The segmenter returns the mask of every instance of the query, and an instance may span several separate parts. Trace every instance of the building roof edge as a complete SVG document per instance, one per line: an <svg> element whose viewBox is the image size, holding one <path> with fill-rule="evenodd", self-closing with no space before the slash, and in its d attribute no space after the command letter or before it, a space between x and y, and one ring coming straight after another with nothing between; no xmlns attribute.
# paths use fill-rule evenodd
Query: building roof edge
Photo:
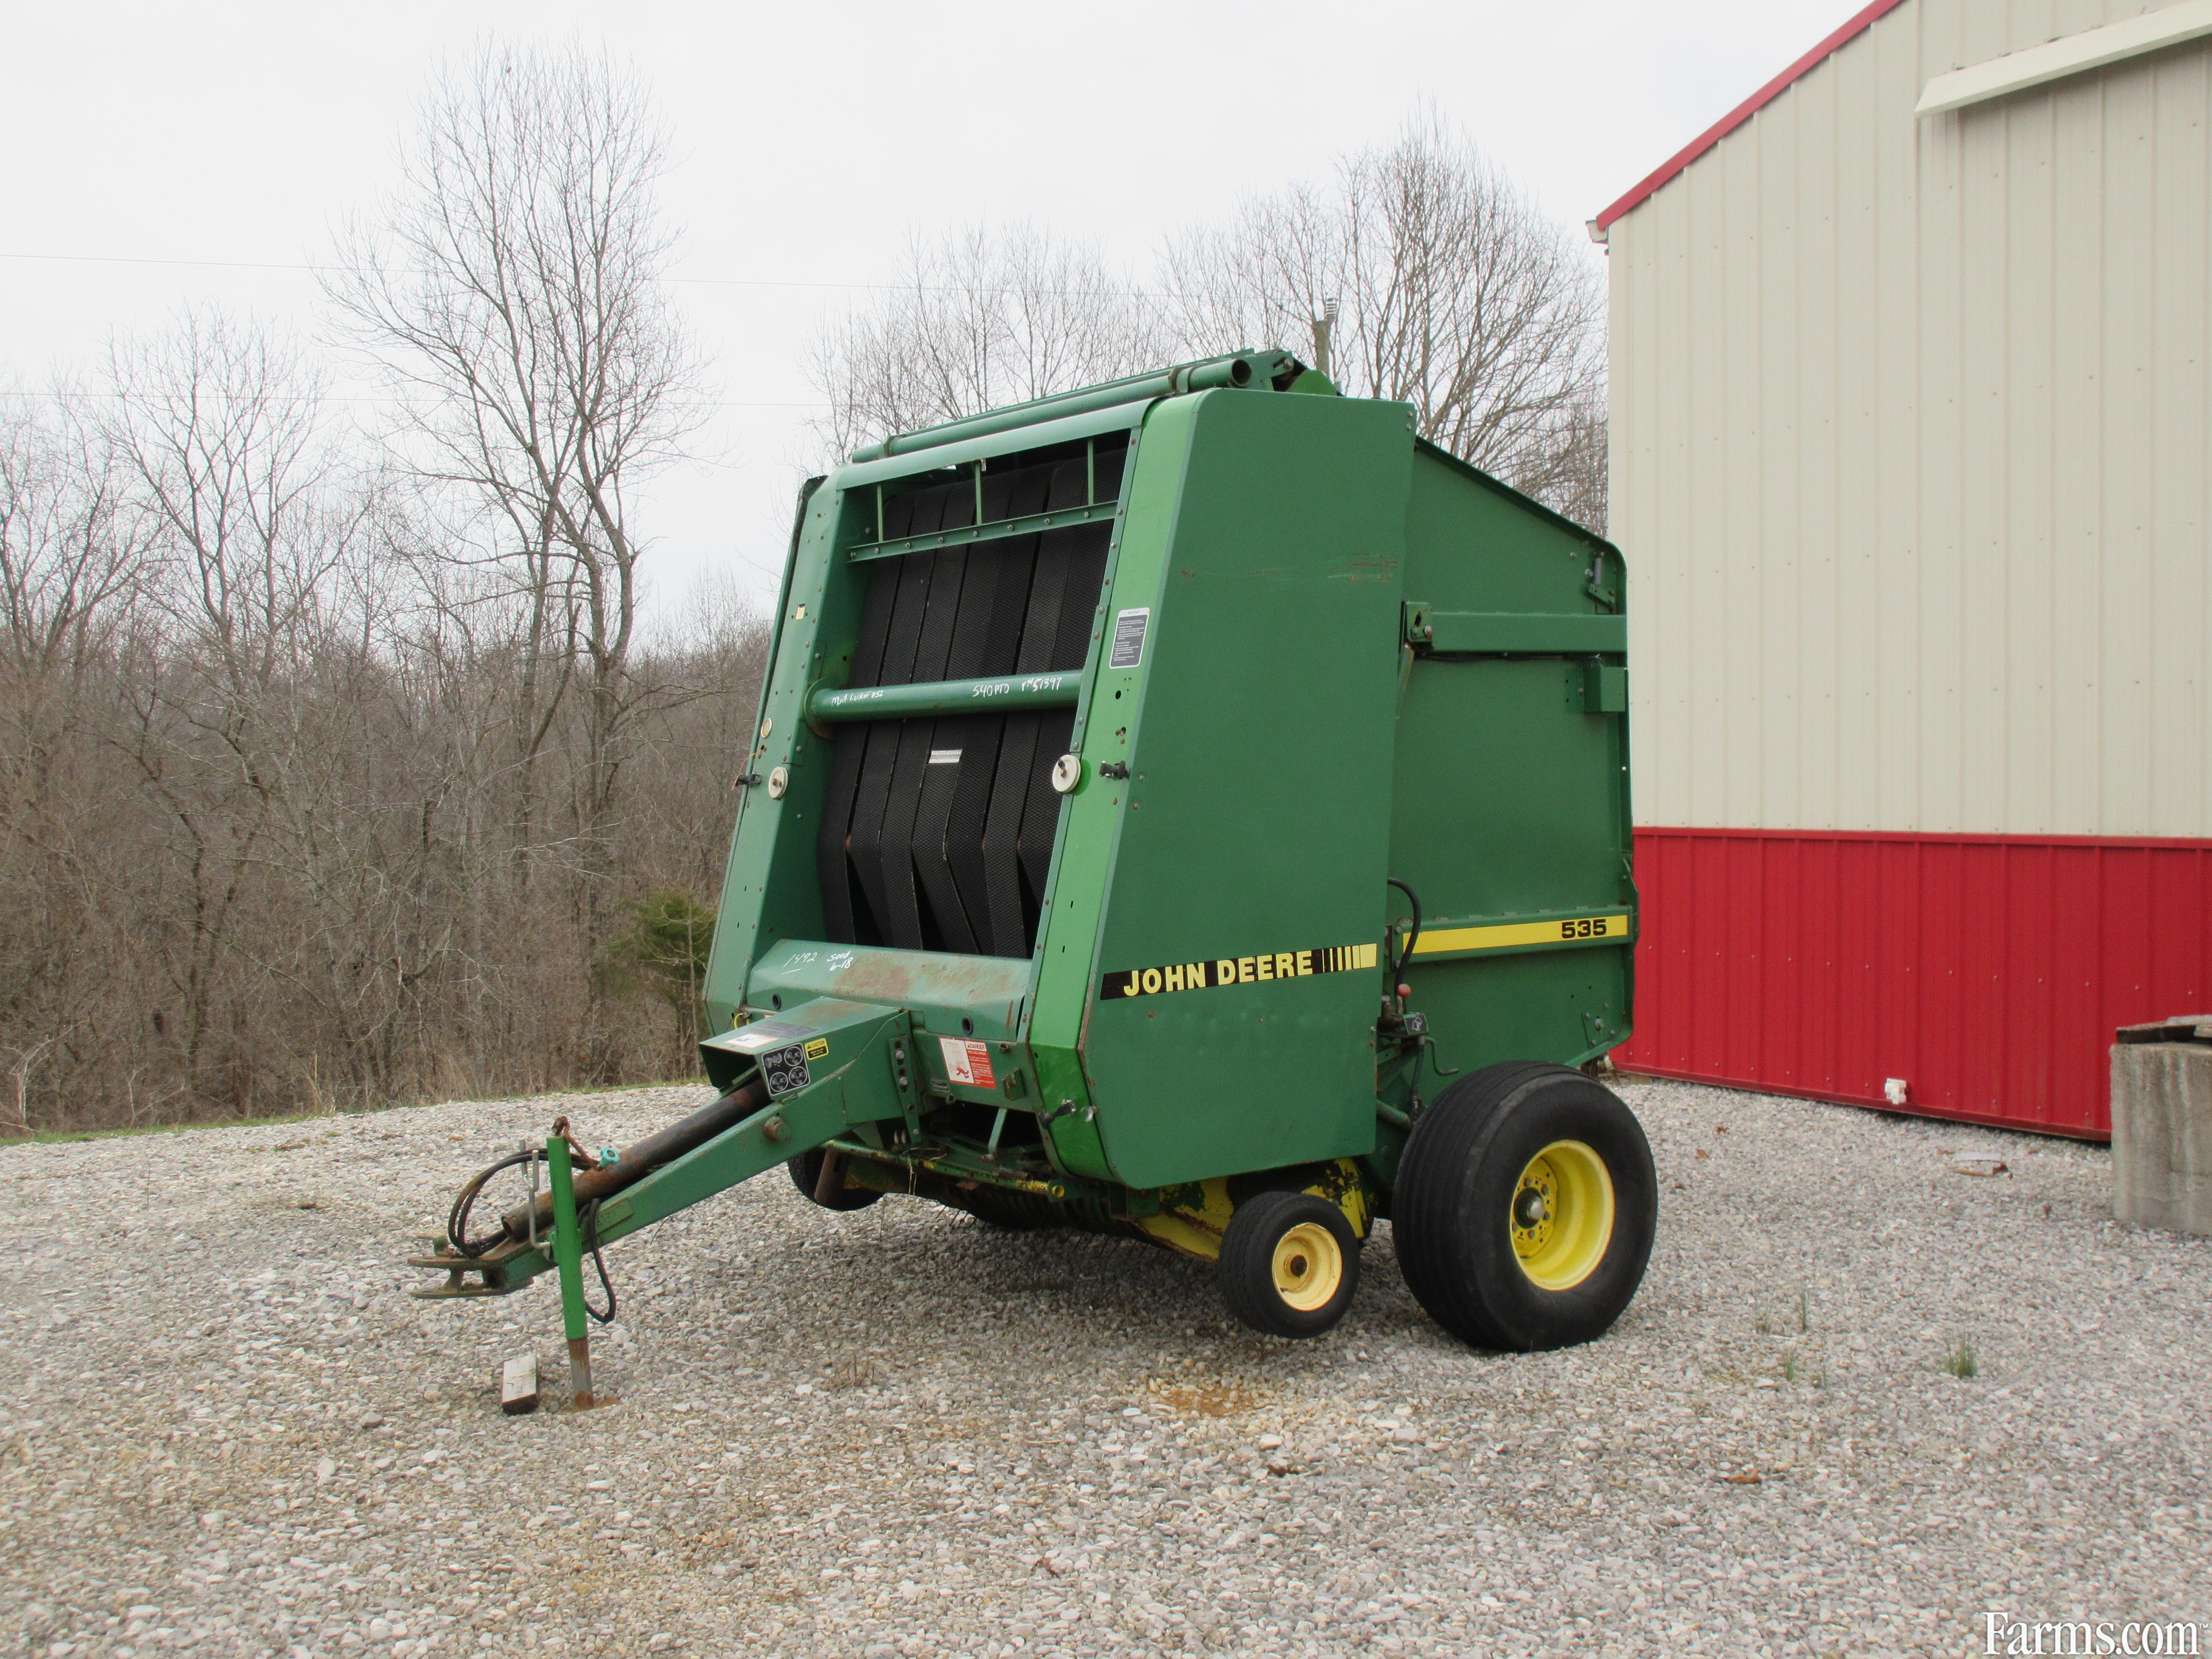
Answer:
<svg viewBox="0 0 2212 1659"><path fill-rule="evenodd" d="M1905 1L1873 0L1866 6L1655 170L1596 216L1592 222L1594 232L1601 233L1667 184L1810 70Z"/></svg>

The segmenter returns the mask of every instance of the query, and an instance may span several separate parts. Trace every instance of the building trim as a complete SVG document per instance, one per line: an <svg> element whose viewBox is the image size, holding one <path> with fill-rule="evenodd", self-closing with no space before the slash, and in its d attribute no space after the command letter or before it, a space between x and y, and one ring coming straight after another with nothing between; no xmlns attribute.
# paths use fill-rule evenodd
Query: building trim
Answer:
<svg viewBox="0 0 2212 1659"><path fill-rule="evenodd" d="M1610 226L1667 184L1810 70L1902 3L1905 0L1874 0L1656 169L1589 222L1593 240L1602 242Z"/></svg>
<svg viewBox="0 0 2212 1659"><path fill-rule="evenodd" d="M1923 117L1954 111L2212 34L2212 0L2185 0L2179 3L1934 76L1927 82L1915 112Z"/></svg>
<svg viewBox="0 0 2212 1659"><path fill-rule="evenodd" d="M1637 825L1637 838L1727 836L1742 840L1767 839L1802 841L1809 837L1829 841L1929 844L2194 850L2212 852L2212 838L2024 834L1993 832L1939 832L1751 828Z"/></svg>

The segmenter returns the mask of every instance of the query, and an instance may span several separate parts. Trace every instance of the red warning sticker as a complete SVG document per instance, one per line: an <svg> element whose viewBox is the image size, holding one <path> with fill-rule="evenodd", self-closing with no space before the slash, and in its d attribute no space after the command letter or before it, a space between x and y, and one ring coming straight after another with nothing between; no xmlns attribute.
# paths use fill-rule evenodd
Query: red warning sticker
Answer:
<svg viewBox="0 0 2212 1659"><path fill-rule="evenodd" d="M941 1036L939 1040L950 1083L987 1089L997 1086L987 1042Z"/></svg>

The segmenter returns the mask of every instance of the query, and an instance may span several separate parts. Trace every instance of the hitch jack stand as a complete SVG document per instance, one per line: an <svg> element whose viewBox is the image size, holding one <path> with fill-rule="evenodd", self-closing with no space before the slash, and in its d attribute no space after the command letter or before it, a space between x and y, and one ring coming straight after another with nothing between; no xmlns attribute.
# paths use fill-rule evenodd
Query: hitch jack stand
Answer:
<svg viewBox="0 0 2212 1659"><path fill-rule="evenodd" d="M549 1137L546 1152L555 1224L554 1249L557 1267L572 1383L572 1406L586 1409L596 1403L592 1392L588 1334L581 1268L581 1240L572 1180L569 1149L564 1138L557 1134Z"/></svg>

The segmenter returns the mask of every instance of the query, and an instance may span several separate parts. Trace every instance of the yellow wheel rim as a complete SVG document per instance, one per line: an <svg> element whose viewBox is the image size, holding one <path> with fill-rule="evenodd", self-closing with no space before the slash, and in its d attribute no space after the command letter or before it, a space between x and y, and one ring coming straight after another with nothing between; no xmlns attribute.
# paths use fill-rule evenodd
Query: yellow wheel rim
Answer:
<svg viewBox="0 0 2212 1659"><path fill-rule="evenodd" d="M1553 1291L1570 1289L1586 1279L1603 1259L1614 1226L1615 1194L1607 1166L1593 1148L1579 1141L1561 1140L1543 1148L1521 1172L1511 1202L1510 1221L1515 1249L1523 1272L1538 1287Z"/></svg>
<svg viewBox="0 0 2212 1659"><path fill-rule="evenodd" d="M1344 1277L1344 1260L1340 1244L1328 1227L1310 1221L1291 1228L1279 1241L1272 1255L1274 1288L1286 1305L1301 1311L1310 1311L1327 1305L1338 1292Z"/></svg>

